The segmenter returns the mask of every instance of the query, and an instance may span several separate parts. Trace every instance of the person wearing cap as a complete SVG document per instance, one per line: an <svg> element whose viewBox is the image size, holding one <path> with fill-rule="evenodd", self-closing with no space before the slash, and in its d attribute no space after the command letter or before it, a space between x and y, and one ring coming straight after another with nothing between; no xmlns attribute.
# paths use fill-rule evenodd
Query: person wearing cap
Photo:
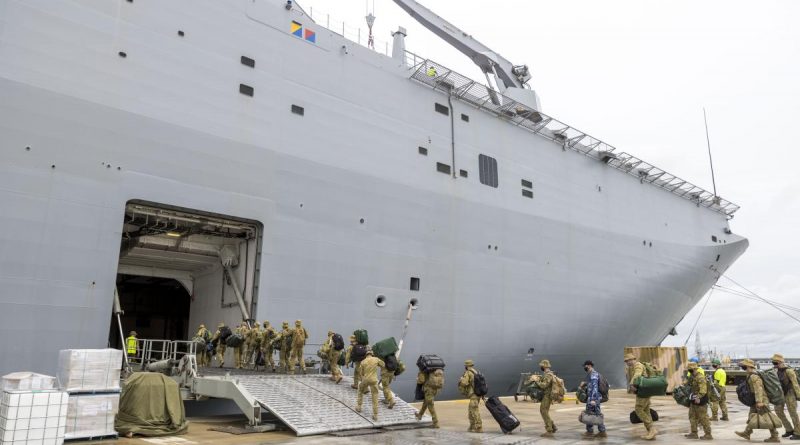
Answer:
<svg viewBox="0 0 800 445"><path fill-rule="evenodd" d="M784 404L775 405L775 412L781 420L785 429L785 433L782 437L792 440L800 440L800 431L794 431L800 427L800 421L798 420L797 405L797 395L800 394L800 388L795 370L787 366L783 355L775 353L772 357L772 363L777 372L778 377L784 394L785 402ZM792 422L787 417L784 408L787 408Z"/></svg>
<svg viewBox="0 0 800 445"><path fill-rule="evenodd" d="M691 388L691 400L689 408L690 433L683 436L690 439L713 440L707 411L708 397L708 383L704 375L699 372L699 366L697 362L689 362L687 368L689 375L689 384ZM702 426L704 433L703 437L698 437L698 424Z"/></svg>
<svg viewBox="0 0 800 445"><path fill-rule="evenodd" d="M550 416L549 412L552 402L551 396L552 386L555 380L549 360L543 359L539 364L540 368L543 373L541 376L537 375L532 376L531 383L543 390L544 394L540 404L540 413L545 425L546 432L541 434L541 437L553 437L557 429Z"/></svg>
<svg viewBox="0 0 800 445"><path fill-rule="evenodd" d="M356 389L359 387L360 379L360 366L361 362L354 360L352 353L354 347L357 343L355 335L351 335L349 338L350 345L348 347L346 351L346 355L345 362L346 366L354 366L354 375L353 373L354 382L351 386L351 388Z"/></svg>
<svg viewBox="0 0 800 445"><path fill-rule="evenodd" d="M463 396L469 399L468 416L470 425L468 431L478 433L483 432L479 408L479 404L481 397L477 396L474 391L474 377L478 371L474 369L474 364L473 360L469 359L464 361L465 371L458 383L458 389Z"/></svg>
<svg viewBox="0 0 800 445"><path fill-rule="evenodd" d="M266 365L270 367L271 371L273 374L276 370L274 359L275 345L275 341L277 337L277 334L274 328L272 328L269 321L263 321L263 326L261 344L261 352L264 357Z"/></svg>
<svg viewBox="0 0 800 445"><path fill-rule="evenodd" d="M694 363L698 364L698 370L697 372L702 375L705 376L705 370L701 367L699 367L700 362L699 358L695 357L693 357L689 359L689 363ZM687 371L686 379L690 379L693 375Z"/></svg>
<svg viewBox="0 0 800 445"><path fill-rule="evenodd" d="M751 392L754 394L756 402L754 406L750 407L749 416L758 415L759 413L769 409L769 399L765 390L761 377L757 374L755 362L750 359L744 359L739 364L740 368L747 372L746 382ZM780 443L780 437L776 428L770 429L770 438L763 442ZM736 431L735 434L750 441L750 439L753 429L748 425L743 432Z"/></svg>
<svg viewBox="0 0 800 445"><path fill-rule="evenodd" d="M244 365L248 367L251 361L252 361L256 369L258 366L258 352L261 348L262 333L260 327L261 327L260 323L253 321L251 326L247 332L245 353L244 358Z"/></svg>
<svg viewBox="0 0 800 445"><path fill-rule="evenodd" d="M650 397L639 397L637 394L634 411L642 422L647 432L640 438L644 440L654 440L657 434L657 430L653 425L653 421L650 412ZM635 384L641 376L645 376L646 372L646 368L642 363L638 361L636 356L630 352L624 355L624 360L628 368L628 373L630 377L628 388L628 393L636 393L636 388Z"/></svg>
<svg viewBox="0 0 800 445"><path fill-rule="evenodd" d="M289 363L289 373L294 375L296 363L298 363L303 374L306 374L305 361L303 357L303 350L309 335L307 330L302 325L302 320L296 320L291 344L291 349Z"/></svg>
<svg viewBox="0 0 800 445"><path fill-rule="evenodd" d="M729 421L728 410L726 399L726 392L727 376L726 371L722 368L720 359L712 359L712 365L714 369L713 378L714 384L718 387L720 395L718 400L712 400L711 406L712 416L711 421L715 421L720 420L725 421ZM721 409L722 414L721 418L718 418L718 413Z"/></svg>
<svg viewBox="0 0 800 445"><path fill-rule="evenodd" d="M378 421L378 399L379 395L377 386L378 380L378 369L385 370L385 362L379 358L374 356L371 349L367 351L367 357L361 363L359 371L361 375L359 387L357 393L357 399L355 411L360 413L364 394L370 391L372 402L372 412L373 410L372 421Z"/></svg>
<svg viewBox="0 0 800 445"><path fill-rule="evenodd" d="M129 335L126 339L126 349L128 357L135 357L138 352L138 342L137 335L138 335L136 331L130 331Z"/></svg>
<svg viewBox="0 0 800 445"><path fill-rule="evenodd" d="M289 360L291 348L293 332L295 332L289 326L288 322L284 321L282 324L282 330L278 341L280 341L279 366L282 372L287 373L289 372Z"/></svg>
<svg viewBox="0 0 800 445"><path fill-rule="evenodd" d="M198 330L193 338L201 338L203 341L203 347L196 351L196 355L198 363L198 366L203 367L209 366L210 362L210 354L207 348L206 349L206 344L210 342L211 338L211 334L204 324L200 324Z"/></svg>
<svg viewBox="0 0 800 445"><path fill-rule="evenodd" d="M594 368L594 363L590 360L586 360L583 366L584 370L587 374L587 379L580 384L586 388L587 396L586 407L585 409L587 413L599 416L602 416L601 405L603 396L600 391L600 374ZM586 431L582 437L586 439L600 438L602 439L607 437L606 428L603 423L598 426L598 434L594 436L594 429L593 425L586 425Z"/></svg>
<svg viewBox="0 0 800 445"><path fill-rule="evenodd" d="M234 353L234 365L235 369L242 369L244 366L244 353L246 341L248 335L249 329L248 325L244 322L242 322L235 328L234 333L242 338L242 342L237 346L233 347Z"/></svg>
<svg viewBox="0 0 800 445"><path fill-rule="evenodd" d="M221 322L218 324L218 328L212 338L212 344L215 345L216 358L219 363L219 367L222 368L224 365L224 359L226 350L226 346L225 342L226 338L223 338L222 334L226 327L225 322Z"/></svg>
<svg viewBox="0 0 800 445"><path fill-rule="evenodd" d="M418 421L421 420L427 410L429 411L432 419L432 423L431 427L435 429L439 429L438 417L434 407L435 397L441 390L444 386L445 382L445 377L442 369L438 368L425 373L421 368L418 373L416 382L422 389L424 395L422 404L419 411L415 413L415 417Z"/></svg>

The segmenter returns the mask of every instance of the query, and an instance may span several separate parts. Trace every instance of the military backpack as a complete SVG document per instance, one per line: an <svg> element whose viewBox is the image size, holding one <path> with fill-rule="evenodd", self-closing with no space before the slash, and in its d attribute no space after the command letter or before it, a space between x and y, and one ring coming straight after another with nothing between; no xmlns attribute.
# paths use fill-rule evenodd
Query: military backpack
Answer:
<svg viewBox="0 0 800 445"><path fill-rule="evenodd" d="M437 391L443 388L444 384L444 374L442 369L436 369L428 374L427 386L432 389Z"/></svg>
<svg viewBox="0 0 800 445"><path fill-rule="evenodd" d="M645 373L644 377L655 377L663 375L663 371L650 362L642 362L642 366L643 365L645 369Z"/></svg>
<svg viewBox="0 0 800 445"><path fill-rule="evenodd" d="M685 385L678 386L673 389L673 397L676 403L685 407L689 407L691 403L691 387L687 384L683 384Z"/></svg>
<svg viewBox="0 0 800 445"><path fill-rule="evenodd" d="M487 395L488 391L488 385L485 378L483 374L475 370L472 370L473 376L473 391L475 395L479 397L483 397Z"/></svg>
<svg viewBox="0 0 800 445"><path fill-rule="evenodd" d="M564 400L566 391L564 381L559 377L553 373L552 376L552 382L550 390L550 398L553 403L562 403Z"/></svg>
<svg viewBox="0 0 800 445"><path fill-rule="evenodd" d="M756 405L755 394L751 390L748 384L749 376L739 384L736 389L737 395L738 400L743 404L748 407L752 407Z"/></svg>
<svg viewBox="0 0 800 445"><path fill-rule="evenodd" d="M332 341L333 349L337 350L338 351L342 351L345 347L343 339L341 335L337 333L334 333L332 337Z"/></svg>
<svg viewBox="0 0 800 445"><path fill-rule="evenodd" d="M770 403L774 405L780 405L785 403L785 399L784 394L776 368L764 371L757 371L757 373L762 379L764 388Z"/></svg>

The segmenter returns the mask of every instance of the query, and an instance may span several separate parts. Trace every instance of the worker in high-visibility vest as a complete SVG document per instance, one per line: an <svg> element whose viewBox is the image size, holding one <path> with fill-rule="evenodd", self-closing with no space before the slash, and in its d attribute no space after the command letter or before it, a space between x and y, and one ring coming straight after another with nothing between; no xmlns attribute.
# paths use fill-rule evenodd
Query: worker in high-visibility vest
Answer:
<svg viewBox="0 0 800 445"><path fill-rule="evenodd" d="M138 342L137 335L136 331L131 331L126 339L126 344L127 354L129 357L133 357L137 355L138 349Z"/></svg>

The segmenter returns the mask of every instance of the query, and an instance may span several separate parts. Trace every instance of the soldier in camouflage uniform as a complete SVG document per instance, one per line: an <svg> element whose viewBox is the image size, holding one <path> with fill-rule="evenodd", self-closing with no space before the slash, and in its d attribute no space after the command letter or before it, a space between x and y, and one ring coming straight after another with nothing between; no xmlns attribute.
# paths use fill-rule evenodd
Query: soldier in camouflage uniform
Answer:
<svg viewBox="0 0 800 445"><path fill-rule="evenodd" d="M291 344L291 350L289 362L289 374L295 374L295 365L299 362L300 367L303 374L306 374L305 363L303 355L303 350L308 336L308 332L302 325L301 320L296 320Z"/></svg>
<svg viewBox="0 0 800 445"><path fill-rule="evenodd" d="M698 364L695 362L691 362L686 366L689 373L688 383L691 387L691 392L692 396L689 408L690 433L685 435L686 438L691 439L712 440L711 428L707 410L708 396L708 382L704 375L698 371ZM704 433L703 437L698 437L698 423L702 426Z"/></svg>
<svg viewBox="0 0 800 445"><path fill-rule="evenodd" d="M361 374L360 383L357 393L357 401L355 411L361 413L362 407L363 395L367 392L371 393L373 413L372 418L374 421L378 421L378 399L379 395L377 386L378 380L378 369L385 371L385 362L379 358L374 357L371 350L367 352L367 357L361 362L360 371Z"/></svg>
<svg viewBox="0 0 800 445"><path fill-rule="evenodd" d="M749 415L758 415L759 411L769 410L769 399L767 395L761 378L756 372L756 365L751 359L745 359L740 363L740 367L747 372L747 377L746 381L749 388L755 397L756 404L750 408ZM770 438L763 442L780 443L780 438L777 429L770 429ZM743 432L736 431L735 434L748 440L753 432L749 424Z"/></svg>
<svg viewBox="0 0 800 445"><path fill-rule="evenodd" d="M800 440L800 431L796 431L800 426L797 410L797 395L800 394L800 388L795 370L787 366L783 355L779 354L774 354L772 358L772 363L776 370L785 398L785 404L775 405L775 412L781 420L785 429L785 433L783 437L791 438L791 440ZM787 408L791 418L791 422L787 417L783 408Z"/></svg>
<svg viewBox="0 0 800 445"><path fill-rule="evenodd" d="M341 370L339 366L339 361L340 355L344 352L341 350L337 350L335 349L333 340L334 332L330 331L329 332L327 343L328 347L327 354L327 359L330 365L331 376L331 380L338 384L343 378Z"/></svg>
<svg viewBox="0 0 800 445"><path fill-rule="evenodd" d="M474 393L474 377L477 372L474 368L474 364L473 360L469 359L464 361L465 371L458 383L458 389L463 396L469 399L468 413L469 425L468 432L482 433L482 421L480 416L479 405L481 398Z"/></svg>
<svg viewBox="0 0 800 445"><path fill-rule="evenodd" d="M262 334L260 328L260 324L254 322L252 327L248 331L245 341L246 342L244 362L246 368L252 361L255 365L260 345Z"/></svg>
<svg viewBox="0 0 800 445"><path fill-rule="evenodd" d="M200 324L197 332L193 338L202 338L204 342L203 347L198 349L196 352L197 362L198 360L198 366L203 367L209 366L210 362L210 353L207 348L207 345L210 341L212 337L209 331L204 324Z"/></svg>
<svg viewBox="0 0 800 445"><path fill-rule="evenodd" d="M530 380L534 385L543 390L544 395L540 404L540 413L545 424L546 432L541 434L541 437L553 437L557 429L550 416L549 412L552 402L551 395L552 387L554 383L554 377L549 360L545 359L539 363L541 371L543 371L543 375L533 375Z"/></svg>
<svg viewBox="0 0 800 445"><path fill-rule="evenodd" d="M225 327L225 323L221 322L218 326L217 330L212 338L212 343L216 344L216 359L218 360L220 369L224 366L224 358L226 350L226 346L225 342L221 337L221 330Z"/></svg>
<svg viewBox="0 0 800 445"><path fill-rule="evenodd" d="M280 334L281 349L279 355L279 364L282 372L289 373L289 360L291 349L292 338L294 330L289 327L289 322L282 322L282 330Z"/></svg>
<svg viewBox="0 0 800 445"><path fill-rule="evenodd" d="M264 357L266 365L270 367L272 372L275 373L274 350L274 345L273 341L275 341L277 334L271 326L269 321L264 321L261 342L261 351Z"/></svg>
<svg viewBox="0 0 800 445"><path fill-rule="evenodd" d="M244 340L240 345L234 348L234 361L236 369L242 369L244 360L243 359L243 351L245 348L246 340L249 330L249 329L246 323L243 322L236 328L235 333L241 335Z"/></svg>
<svg viewBox="0 0 800 445"><path fill-rule="evenodd" d="M357 389L359 384L360 375L359 370L361 362L353 360L352 353L353 348L356 344L356 338L353 334L349 338L350 346L347 347L345 362L348 366L352 363L354 367L354 383L350 386L354 389Z"/></svg>
<svg viewBox="0 0 800 445"><path fill-rule="evenodd" d="M653 425L653 421L650 412L650 398L636 396L635 412L642 421L647 431L641 438L645 440L654 440L657 434L657 430ZM637 360L635 355L629 353L624 356L625 362L629 369L630 380L629 381L628 392L635 393L635 383L638 379L646 374L645 366Z"/></svg>
<svg viewBox="0 0 800 445"><path fill-rule="evenodd" d="M444 373L440 368L427 373L420 371L418 374L416 383L423 386L424 398L420 411L414 414L417 420L421 420L426 410L429 410L432 418L432 428L439 429L438 417L435 410L434 403L435 397L444 385Z"/></svg>

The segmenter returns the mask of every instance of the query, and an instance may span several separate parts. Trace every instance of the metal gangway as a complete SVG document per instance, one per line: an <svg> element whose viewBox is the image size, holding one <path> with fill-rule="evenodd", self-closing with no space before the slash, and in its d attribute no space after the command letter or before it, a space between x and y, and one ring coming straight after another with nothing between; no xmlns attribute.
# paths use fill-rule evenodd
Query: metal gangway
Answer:
<svg viewBox="0 0 800 445"><path fill-rule="evenodd" d="M328 374L315 373L290 375L269 373L251 369L237 369L213 367L198 368L196 353L197 344L191 341L177 341L140 339L137 356L129 358L133 370L160 372L170 376L178 383L184 400L228 399L234 402L242 413L247 417L249 426L255 428L262 424L262 417L267 411L299 436L314 435L353 430L393 427L398 425L423 426L430 423L430 417L426 415L420 422L415 417L416 409L395 395L395 407L390 410L384 402L384 395L380 393L378 421L373 421L369 396L365 396L363 413L355 412L356 390L351 388L352 378L346 375L338 385L330 380Z"/></svg>

